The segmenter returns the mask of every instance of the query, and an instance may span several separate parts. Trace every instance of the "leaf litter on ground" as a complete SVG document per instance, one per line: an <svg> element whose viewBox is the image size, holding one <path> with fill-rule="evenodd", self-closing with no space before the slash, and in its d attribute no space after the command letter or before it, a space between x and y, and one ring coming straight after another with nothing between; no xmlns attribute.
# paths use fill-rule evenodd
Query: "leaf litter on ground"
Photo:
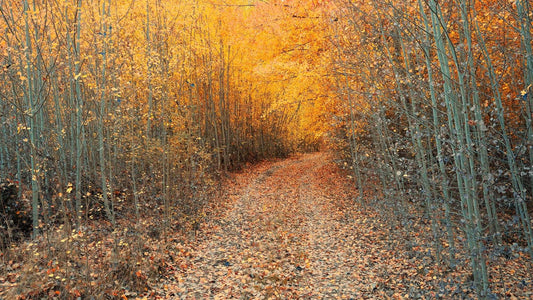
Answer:
<svg viewBox="0 0 533 300"><path fill-rule="evenodd" d="M224 215L205 224L208 229L199 238L190 260L190 267L175 275L173 279L165 282L165 292L160 296L170 299L331 299L390 298L394 299L475 298L466 260L453 270L435 261L435 255L430 247L431 236L427 220L415 217L408 229L390 222L377 205L363 205L356 203L353 185L344 172L335 165L328 154L315 153L261 165L247 172L235 175L233 192L229 192L232 205ZM514 280L508 279L507 288L498 291L497 283L493 292L505 297L517 295L524 297L532 296L526 286L516 282L531 283L531 275L524 272ZM531 263L526 259L520 259L521 269ZM508 262L496 264L501 268L510 269Z"/></svg>
<svg viewBox="0 0 533 300"><path fill-rule="evenodd" d="M63 229L35 241L23 243L16 248L19 252L8 260L3 256L0 277L0 298L37 299L43 298L72 299L93 294L110 299L389 299L430 299L447 298L466 299L475 298L467 260L460 260L453 269L437 261L431 246L433 242L429 223L415 207L408 213L414 217L407 222L392 221L395 217L382 208L385 200L368 194L362 203L355 201L354 185L345 172L336 166L328 153L313 153L276 161L264 162L230 175L224 184L222 196L213 199L203 213L207 216L199 228L189 235L191 228L176 230L172 226L165 232L155 235L146 230L158 222L157 218L146 219L136 227L122 219L115 230L96 222L88 225L81 231L74 230L66 236ZM531 259L523 254L510 257L495 257L490 261L492 292L497 297L515 299L532 297Z"/></svg>

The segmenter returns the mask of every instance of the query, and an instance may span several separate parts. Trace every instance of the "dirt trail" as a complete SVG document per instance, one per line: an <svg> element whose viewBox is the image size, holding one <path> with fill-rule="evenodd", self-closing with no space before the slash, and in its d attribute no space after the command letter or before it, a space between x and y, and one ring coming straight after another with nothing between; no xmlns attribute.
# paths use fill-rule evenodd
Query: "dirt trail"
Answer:
<svg viewBox="0 0 533 300"><path fill-rule="evenodd" d="M386 263L375 265L374 255L386 250L372 249L380 246L381 235L364 226L364 220L337 207L336 203L349 197L345 192L347 184L325 153L316 153L260 166L248 174L237 175L235 180L242 188L233 195L234 203L224 216L207 224L187 264L175 272L173 279L165 284L168 298L195 299L329 299L352 299L371 294L376 287L371 278L386 270Z"/></svg>

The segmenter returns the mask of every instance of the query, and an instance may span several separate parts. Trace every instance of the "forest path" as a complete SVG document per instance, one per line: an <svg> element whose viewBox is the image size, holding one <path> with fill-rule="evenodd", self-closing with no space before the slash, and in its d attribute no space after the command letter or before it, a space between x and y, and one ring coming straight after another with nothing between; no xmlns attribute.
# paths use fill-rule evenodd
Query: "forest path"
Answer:
<svg viewBox="0 0 533 300"><path fill-rule="evenodd" d="M233 203L224 215L206 224L188 261L175 271L171 279L164 284L167 298L186 299L350 299L372 296L379 284L386 279L392 267L385 258L394 255L384 245L383 230L375 230L374 225L369 225L369 215L339 207L349 202L348 183L326 153L315 153L271 163L265 163L235 176L235 186L228 197Z"/></svg>

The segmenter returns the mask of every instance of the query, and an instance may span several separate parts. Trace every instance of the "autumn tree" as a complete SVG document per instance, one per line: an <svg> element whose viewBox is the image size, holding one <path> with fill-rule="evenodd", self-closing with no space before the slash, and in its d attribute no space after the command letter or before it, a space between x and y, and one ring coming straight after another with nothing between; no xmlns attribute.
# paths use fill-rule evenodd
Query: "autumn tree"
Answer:
<svg viewBox="0 0 533 300"><path fill-rule="evenodd" d="M356 176L363 174L380 179L385 197L424 199L423 206L432 223L437 261L442 251L449 253L448 265L455 266L455 235L464 235L476 288L482 297L490 292L486 244L490 240L496 248L514 229L502 227L500 210L510 206L514 208L525 241L531 254L531 223L527 203L533 201L528 194L530 183L530 151L523 148L530 138L530 113L521 113L529 110L528 52L531 45L525 11L531 8L522 0L515 3L497 1L486 3L467 1L452 2L392 1L378 2L338 1L332 24L336 57L333 64L338 78L337 95L344 103L344 113L339 115L343 121L338 128L344 137ZM446 249L439 241L442 227L448 238ZM407 206L400 205L395 214L403 215ZM521 49L517 54L509 54L510 49ZM360 182L359 189L364 189L365 184ZM461 230L455 233L458 223ZM510 56L516 63L509 63Z"/></svg>

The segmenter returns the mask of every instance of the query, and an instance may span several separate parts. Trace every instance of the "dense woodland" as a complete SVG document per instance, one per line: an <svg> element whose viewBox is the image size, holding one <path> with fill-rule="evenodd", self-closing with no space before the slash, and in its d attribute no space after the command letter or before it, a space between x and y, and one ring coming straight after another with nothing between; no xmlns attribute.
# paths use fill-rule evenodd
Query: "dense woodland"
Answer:
<svg viewBox="0 0 533 300"><path fill-rule="evenodd" d="M151 279L160 275L169 254L155 244L176 243L171 234L178 232L191 239L221 206L224 182L229 174L263 160L322 150L331 152L353 183L353 206L374 206L394 226L408 230L420 221L425 223L431 238L425 245L433 258L433 266L450 270L462 268L471 274L463 283L481 298L510 297L503 288L497 293L492 275L507 259L522 258L512 273L531 274L533 189L533 39L533 7L529 0L442 1L430 0L303 0L248 1L94 0L17 1L0 0L0 290L26 299L34 297L78 298L88 296L125 297L124 286L149 294ZM524 275L524 286L533 284L529 275Z"/></svg>

